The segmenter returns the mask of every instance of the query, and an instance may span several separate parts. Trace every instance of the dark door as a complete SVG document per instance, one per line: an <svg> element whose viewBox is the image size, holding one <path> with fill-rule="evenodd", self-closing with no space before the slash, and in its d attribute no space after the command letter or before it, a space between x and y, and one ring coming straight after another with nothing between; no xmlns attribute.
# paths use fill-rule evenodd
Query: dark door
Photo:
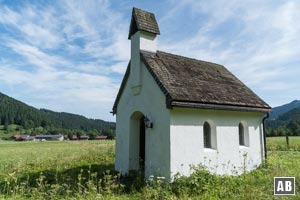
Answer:
<svg viewBox="0 0 300 200"><path fill-rule="evenodd" d="M140 164L140 168L143 172L145 168L145 127L144 118L145 120L144 115L140 120L140 138L139 145L140 143L139 150L139 154Z"/></svg>

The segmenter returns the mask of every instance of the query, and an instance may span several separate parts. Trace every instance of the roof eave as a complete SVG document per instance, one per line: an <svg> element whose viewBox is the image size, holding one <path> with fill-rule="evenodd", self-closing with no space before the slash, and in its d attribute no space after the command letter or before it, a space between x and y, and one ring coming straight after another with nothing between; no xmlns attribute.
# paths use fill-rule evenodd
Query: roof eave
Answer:
<svg viewBox="0 0 300 200"><path fill-rule="evenodd" d="M172 107L176 107L195 108L207 109L220 110L224 110L239 111L258 112L267 113L271 112L271 107L259 107L243 106L218 104L210 104L194 102L187 102L177 101L173 101L170 103Z"/></svg>

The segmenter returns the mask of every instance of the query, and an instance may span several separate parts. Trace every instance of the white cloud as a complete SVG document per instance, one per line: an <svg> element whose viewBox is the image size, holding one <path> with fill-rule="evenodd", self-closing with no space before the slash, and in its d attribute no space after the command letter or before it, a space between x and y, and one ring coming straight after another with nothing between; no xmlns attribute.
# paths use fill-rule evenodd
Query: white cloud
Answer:
<svg viewBox="0 0 300 200"><path fill-rule="evenodd" d="M16 11L5 6L0 9L0 23L7 26L11 26L13 33L25 39L27 42L40 48L54 48L59 46L62 41L61 36L59 31L58 22L54 15L54 11L50 8L46 8L32 7L27 6L23 8Z"/></svg>
<svg viewBox="0 0 300 200"><path fill-rule="evenodd" d="M13 67L4 63L1 63L0 66L0 80L4 81L6 83L13 85L18 84L22 84L30 81L32 77L31 76L32 74L28 72L14 69Z"/></svg>
<svg viewBox="0 0 300 200"><path fill-rule="evenodd" d="M69 40L73 41L77 39L83 39L84 43L80 49L84 53L94 58L98 58L107 59L107 57L119 61L123 61L128 60L129 56L128 50L129 44L125 38L127 33L123 31L127 29L127 24L123 22L126 21L120 14L111 10L109 6L109 1L104 0L100 1L89 1L85 2L71 1L66 1L63 6L65 13L62 17L66 23L64 27L63 31L67 38Z"/></svg>
<svg viewBox="0 0 300 200"><path fill-rule="evenodd" d="M6 45L12 49L15 53L20 55L24 57L28 62L29 63L36 66L39 70L53 70L54 67L59 66L66 66L70 64L69 62L60 57L56 55L55 56L48 54L47 54L36 47L34 46L29 45L25 43L20 42L13 40L8 40Z"/></svg>
<svg viewBox="0 0 300 200"><path fill-rule="evenodd" d="M121 81L121 76L125 71L130 57L130 43L127 39L130 11L120 7L112 1L106 0L72 1L66 0L57 2L32 4L23 1L19 6L10 6L0 1L0 90L6 90L9 94L9 88L21 88L21 90L14 89L15 96L37 107L45 107L53 110L80 113L88 116L114 120L109 113ZM287 89L296 93L300 85L296 78L291 79L291 74L300 73L295 67L300 61L300 25L298 21L300 17L300 2L291 0L276 2L271 0L261 1L215 0L209 1L177 0L167 0L162 9L153 5L152 11L156 13L161 31L158 41L159 49L169 52L223 64L262 96L277 96L271 93L283 93L288 97ZM132 3L122 1L122 5L129 7Z"/></svg>
<svg viewBox="0 0 300 200"><path fill-rule="evenodd" d="M57 4L35 5L24 3L19 7L14 7L3 5L0 9L0 23L6 31L2 32L4 37L0 38L1 47L6 56L0 56L0 84L24 88L14 96L34 106L50 108L59 111L66 111L78 113L83 113L87 116L114 120L114 117L109 114L121 80L109 74L114 73L124 73L129 57L129 43L126 37L127 25L120 14L112 10L109 1L101 0L97 1L64 1ZM13 54L15 58L8 55Z"/></svg>
<svg viewBox="0 0 300 200"><path fill-rule="evenodd" d="M171 37L167 39L163 38L160 45L162 49L179 54L219 63L224 65L256 91L264 92L258 89L263 84L267 88L272 88L274 78L279 82L286 82L277 88L277 92L286 92L287 89L294 85L293 81L288 81L287 74L283 77L284 72L291 68L290 62L299 62L300 54L300 25L298 22L300 18L300 2L296 1L286 1L282 2L266 1L200 1L184 0L179 3L172 0L174 6L170 13L175 14L171 16L167 14L167 21L178 20L175 13L187 13L185 19L178 22L183 23L188 22L194 18L199 18L194 22L194 27L197 31L193 34L178 40L172 40L172 34L164 37ZM184 24L175 24L180 27ZM300 87L299 81L297 84ZM261 92L260 95L265 95ZM275 99L271 103L276 101Z"/></svg>
<svg viewBox="0 0 300 200"><path fill-rule="evenodd" d="M116 64L111 67L112 72L121 73L119 74L124 74L126 70L127 64L128 66L128 61L126 62L120 62Z"/></svg>

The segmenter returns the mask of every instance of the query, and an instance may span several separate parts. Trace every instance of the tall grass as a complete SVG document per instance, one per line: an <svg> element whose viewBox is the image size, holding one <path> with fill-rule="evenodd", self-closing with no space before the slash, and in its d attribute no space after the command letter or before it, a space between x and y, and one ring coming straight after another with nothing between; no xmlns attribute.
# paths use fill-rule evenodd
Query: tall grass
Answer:
<svg viewBox="0 0 300 200"><path fill-rule="evenodd" d="M18 143L10 142L0 142L0 198L11 199L130 199L247 199L273 199L273 177L278 176L296 176L297 185L299 184L300 176L300 167L298 167L300 160L300 154L296 153L280 152L271 151L269 155L268 164L263 164L259 169L240 176L220 176L209 174L204 167L200 166L196 167L195 171L190 177L180 176L176 176L174 183L166 183L162 178L151 177L146 181L138 175L122 177L113 171L114 165L114 141L85 141L83 142L22 142ZM296 195L290 198L299 199L299 188L296 188ZM273 143L278 143L278 140L268 139L268 144Z"/></svg>
<svg viewBox="0 0 300 200"><path fill-rule="evenodd" d="M267 138L267 146L270 151L300 151L300 137L289 136L289 145L288 147L286 141L285 137L271 137Z"/></svg>

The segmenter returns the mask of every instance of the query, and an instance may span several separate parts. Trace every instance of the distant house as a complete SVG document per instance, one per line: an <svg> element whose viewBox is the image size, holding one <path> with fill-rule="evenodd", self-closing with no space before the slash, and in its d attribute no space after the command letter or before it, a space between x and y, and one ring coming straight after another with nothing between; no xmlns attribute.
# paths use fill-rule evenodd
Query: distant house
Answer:
<svg viewBox="0 0 300 200"><path fill-rule="evenodd" d="M64 140L64 136L59 134L60 135L37 135L35 138L35 140L39 140L54 141L62 141Z"/></svg>
<svg viewBox="0 0 300 200"><path fill-rule="evenodd" d="M30 136L29 135L28 140L32 141L35 140L35 136Z"/></svg>
<svg viewBox="0 0 300 200"><path fill-rule="evenodd" d="M71 141L72 140L78 140L78 139L77 135L72 135Z"/></svg>
<svg viewBox="0 0 300 200"><path fill-rule="evenodd" d="M131 57L113 107L113 114L116 114L116 150L115 169L123 174L133 170L142 170L147 178L151 175L164 177L169 181L178 173L185 175L192 173L191 166L201 164L207 167L212 173L223 174L238 174L255 169L262 163L265 153L264 121L271 110L270 106L260 98L222 65L211 63L156 50L156 38L160 33L158 25L153 13L133 8L128 38L131 40Z"/></svg>
<svg viewBox="0 0 300 200"><path fill-rule="evenodd" d="M30 138L30 136L28 135L16 135L13 137L15 141L28 141Z"/></svg>
<svg viewBox="0 0 300 200"><path fill-rule="evenodd" d="M99 135L95 137L95 140L106 140L107 138L107 136L103 135Z"/></svg>
<svg viewBox="0 0 300 200"><path fill-rule="evenodd" d="M82 140L89 140L89 136L85 135L82 135L82 137L81 135L79 139Z"/></svg>

